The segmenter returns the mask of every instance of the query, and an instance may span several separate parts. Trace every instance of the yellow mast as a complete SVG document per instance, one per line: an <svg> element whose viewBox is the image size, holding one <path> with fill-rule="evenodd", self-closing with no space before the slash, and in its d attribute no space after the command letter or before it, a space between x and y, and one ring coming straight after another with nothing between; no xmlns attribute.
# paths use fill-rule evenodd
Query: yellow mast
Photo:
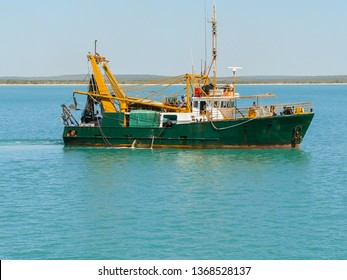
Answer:
<svg viewBox="0 0 347 280"><path fill-rule="evenodd" d="M112 88L115 94L119 99L120 104L120 108L121 112L127 112L128 110L128 108L127 97L122 89L119 84L117 80L109 68L106 61L104 63L103 61L102 67L104 70L107 78L110 82Z"/></svg>
<svg viewBox="0 0 347 280"><path fill-rule="evenodd" d="M98 66L98 63L105 61L105 58L97 54L93 55L90 52L87 56L91 63L94 75L98 90L98 92L101 97L107 97L105 98L101 98L101 102L104 110L104 112L115 112L117 111L115 106L113 100L106 98L108 97L112 97L108 89L102 74Z"/></svg>
<svg viewBox="0 0 347 280"><path fill-rule="evenodd" d="M191 112L190 99L191 101L190 94L190 87L191 83L190 80L191 78L189 74L186 74L186 100L185 100L188 112Z"/></svg>

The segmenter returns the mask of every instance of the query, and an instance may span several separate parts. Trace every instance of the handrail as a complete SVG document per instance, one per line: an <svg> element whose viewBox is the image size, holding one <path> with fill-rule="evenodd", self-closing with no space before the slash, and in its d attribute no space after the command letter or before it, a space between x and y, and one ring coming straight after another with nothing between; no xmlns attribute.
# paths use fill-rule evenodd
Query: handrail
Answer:
<svg viewBox="0 0 347 280"><path fill-rule="evenodd" d="M256 117L259 118L272 116L289 115L303 114L312 112L312 102L293 102L295 103L268 104L268 105L252 107L237 107L237 110L235 112L235 119L240 119L249 117L252 118Z"/></svg>

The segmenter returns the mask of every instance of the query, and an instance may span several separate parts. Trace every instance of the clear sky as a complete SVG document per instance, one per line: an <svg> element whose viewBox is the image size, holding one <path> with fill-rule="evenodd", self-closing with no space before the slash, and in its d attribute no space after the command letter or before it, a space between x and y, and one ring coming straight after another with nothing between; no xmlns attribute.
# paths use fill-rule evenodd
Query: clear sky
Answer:
<svg viewBox="0 0 347 280"><path fill-rule="evenodd" d="M1 37L0 50L2 57L0 64L0 76L45 76L88 73L86 54L94 51L94 40L98 39L98 52L109 59L112 71L117 74L145 74L176 75L190 72L194 63L195 72L200 72L201 61L205 60L205 6L210 19L213 5L216 2L218 29L218 76L231 76L230 70L226 70L226 66L244 66L239 75L347 75L347 0L174 0L39 0L0 0L0 15ZM207 23L207 57L209 62L211 57L211 26Z"/></svg>

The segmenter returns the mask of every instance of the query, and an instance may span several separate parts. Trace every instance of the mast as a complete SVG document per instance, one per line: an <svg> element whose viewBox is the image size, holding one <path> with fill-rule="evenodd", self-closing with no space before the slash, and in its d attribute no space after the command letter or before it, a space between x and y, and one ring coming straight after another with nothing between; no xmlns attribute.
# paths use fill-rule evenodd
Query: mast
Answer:
<svg viewBox="0 0 347 280"><path fill-rule="evenodd" d="M213 66L213 90L217 89L216 88L217 80L217 36L217 28L216 13L216 9L214 4L213 8L213 12L212 19L209 21L208 22L212 24L212 59L211 63L208 68L208 71L205 71L205 73L208 77Z"/></svg>
<svg viewBox="0 0 347 280"><path fill-rule="evenodd" d="M216 13L216 9L214 4L213 9L213 13L212 18L210 22L212 25L212 63L211 67L213 64L213 79L214 89L216 88L217 72L216 66L217 60L217 28Z"/></svg>

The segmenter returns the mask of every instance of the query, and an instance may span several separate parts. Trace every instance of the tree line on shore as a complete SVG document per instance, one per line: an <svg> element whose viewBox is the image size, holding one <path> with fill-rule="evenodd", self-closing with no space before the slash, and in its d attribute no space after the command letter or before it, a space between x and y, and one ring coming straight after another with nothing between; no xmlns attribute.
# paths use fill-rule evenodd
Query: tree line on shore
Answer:
<svg viewBox="0 0 347 280"><path fill-rule="evenodd" d="M241 76L237 78L237 83L240 84L300 84L332 83L336 84L343 83L347 83L347 75L333 76ZM75 75L70 78L67 76L63 76L40 78L0 77L0 84L8 84L21 85L32 84L36 85L45 84L84 84L88 82L84 75ZM120 84L145 84L150 81L159 80L166 77L165 76L153 75L117 75ZM233 80L229 77L221 77L217 79L217 83L222 84L231 83Z"/></svg>

